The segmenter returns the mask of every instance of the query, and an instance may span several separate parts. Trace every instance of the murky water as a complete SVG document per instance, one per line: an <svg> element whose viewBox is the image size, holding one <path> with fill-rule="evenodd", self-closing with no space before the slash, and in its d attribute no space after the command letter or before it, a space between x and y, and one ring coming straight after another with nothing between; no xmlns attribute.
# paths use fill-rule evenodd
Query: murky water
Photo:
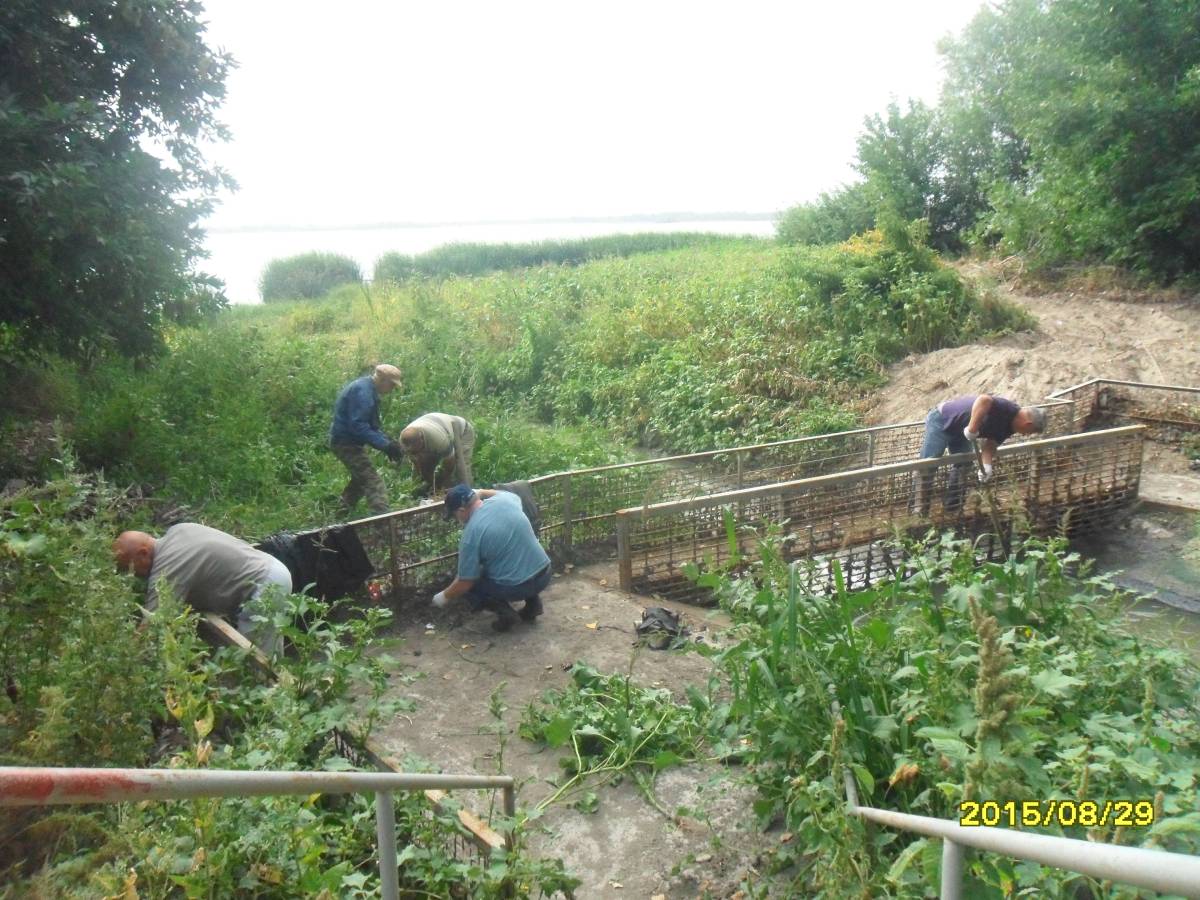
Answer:
<svg viewBox="0 0 1200 900"><path fill-rule="evenodd" d="M1105 535L1076 542L1076 548L1086 555L1095 558L1101 571L1114 573L1114 580L1124 588L1155 598L1134 602L1129 611L1129 621L1136 632L1154 637L1188 652L1200 663L1200 514L1142 509L1122 526Z"/></svg>

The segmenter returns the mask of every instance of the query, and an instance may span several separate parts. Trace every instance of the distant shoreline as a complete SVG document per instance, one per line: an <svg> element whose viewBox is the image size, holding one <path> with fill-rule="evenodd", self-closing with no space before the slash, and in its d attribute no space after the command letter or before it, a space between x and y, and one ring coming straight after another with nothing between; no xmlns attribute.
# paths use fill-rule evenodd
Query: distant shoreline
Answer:
<svg viewBox="0 0 1200 900"><path fill-rule="evenodd" d="M620 224L618 223L733 221L774 221L779 213L720 212L704 213L686 213L664 213L612 216L585 216L527 219L500 219L469 221L411 222L387 222L340 225L290 224L274 224L206 227L205 232L216 234L270 232L344 231L406 229L475 226L555 224L594 222Z"/></svg>

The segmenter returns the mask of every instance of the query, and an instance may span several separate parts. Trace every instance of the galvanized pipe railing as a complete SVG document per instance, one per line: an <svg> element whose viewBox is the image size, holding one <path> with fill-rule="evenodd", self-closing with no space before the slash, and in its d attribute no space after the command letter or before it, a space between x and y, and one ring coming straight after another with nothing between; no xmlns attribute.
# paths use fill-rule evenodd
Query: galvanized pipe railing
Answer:
<svg viewBox="0 0 1200 900"><path fill-rule="evenodd" d="M966 848L969 847L1066 870L1100 880L1107 880L1190 898L1200 898L1200 857L1166 851L1116 845L990 826L966 827L950 820L861 806L853 773L847 768L842 771L848 814L885 826L943 840L940 900L961 900ZM840 710L834 702L834 717L840 718Z"/></svg>
<svg viewBox="0 0 1200 900"><path fill-rule="evenodd" d="M397 900L398 880L393 793L397 791L463 789L502 789L505 815L515 816L515 782L512 776L449 775L437 774L279 771L17 767L0 767L0 806L35 806L189 799L201 797L234 797L325 794L375 793L381 893L384 900Z"/></svg>

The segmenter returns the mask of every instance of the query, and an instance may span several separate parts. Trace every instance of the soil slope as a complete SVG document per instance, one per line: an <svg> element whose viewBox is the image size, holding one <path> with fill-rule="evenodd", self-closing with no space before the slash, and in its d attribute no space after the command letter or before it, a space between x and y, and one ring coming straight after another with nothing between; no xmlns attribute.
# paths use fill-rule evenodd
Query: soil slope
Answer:
<svg viewBox="0 0 1200 900"><path fill-rule="evenodd" d="M946 397L964 393L996 393L1021 402L1037 401L1054 391L1097 377L1165 384L1200 386L1200 297L1170 293L1148 294L1110 288L1105 290L1070 289L1037 295L1022 288L1018 282L1003 280L1001 270L995 265L969 263L958 266L961 275L993 290L1002 299L1026 310L1038 320L1035 330L926 354L912 355L887 369L888 385L867 402L869 425L922 420L930 407Z"/></svg>

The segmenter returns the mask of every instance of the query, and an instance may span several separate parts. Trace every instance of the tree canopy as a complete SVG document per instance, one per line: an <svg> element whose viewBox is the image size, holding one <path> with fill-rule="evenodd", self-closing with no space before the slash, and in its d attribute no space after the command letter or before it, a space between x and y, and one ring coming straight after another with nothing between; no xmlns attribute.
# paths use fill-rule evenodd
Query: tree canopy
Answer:
<svg viewBox="0 0 1200 900"><path fill-rule="evenodd" d="M933 245L951 250L974 238L1025 254L1034 264L1098 261L1121 264L1169 278L1200 271L1200 0L1005 0L983 8L961 36L942 45L948 76L937 108L914 102L868 117L858 143L858 166L867 196L877 205L909 218L927 218ZM839 221L852 187L802 208L805 220ZM813 230L780 230L783 238Z"/></svg>
<svg viewBox="0 0 1200 900"><path fill-rule="evenodd" d="M211 207L213 194L230 179L203 159L201 143L227 137L215 116L233 59L206 46L201 2L189 0L8 0L0 6L0 361L51 349L73 356L105 347L136 356L155 349L161 322L224 304L219 282L193 269L203 252L199 220Z"/></svg>

